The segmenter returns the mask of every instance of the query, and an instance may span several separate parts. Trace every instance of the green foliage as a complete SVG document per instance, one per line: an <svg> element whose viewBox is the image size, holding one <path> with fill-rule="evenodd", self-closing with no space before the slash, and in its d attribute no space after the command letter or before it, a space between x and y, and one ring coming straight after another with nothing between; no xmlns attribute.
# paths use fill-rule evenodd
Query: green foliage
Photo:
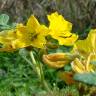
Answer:
<svg viewBox="0 0 96 96"><path fill-rule="evenodd" d="M68 86L66 87L61 90L56 87L54 87L52 91L53 91L53 94L48 93L43 96L79 96L79 93L75 86L69 86L71 87ZM40 96L42 96L41 94Z"/></svg>
<svg viewBox="0 0 96 96"><path fill-rule="evenodd" d="M0 17L0 31L4 30L8 30L14 28L16 24L14 23L10 24L9 20L9 16L5 14L1 14Z"/></svg>
<svg viewBox="0 0 96 96"><path fill-rule="evenodd" d="M0 17L0 25L7 25L7 24L9 20L9 16L5 14L1 14Z"/></svg>
<svg viewBox="0 0 96 96"><path fill-rule="evenodd" d="M18 53L18 52L9 53L5 53L1 52L3 53L0 52L0 96L32 96L32 94L37 94L38 91L38 93L43 89L37 85L40 84L38 79L37 78L36 74L34 72L30 66L30 65L25 62L20 56Z"/></svg>
<svg viewBox="0 0 96 96"><path fill-rule="evenodd" d="M0 29L9 29L10 27L8 24L9 20L9 16L5 14L1 14L0 17Z"/></svg>
<svg viewBox="0 0 96 96"><path fill-rule="evenodd" d="M84 74L80 73L76 73L74 76L74 79L78 81L80 81L84 83L92 85L96 85L96 73L82 73Z"/></svg>
<svg viewBox="0 0 96 96"><path fill-rule="evenodd" d="M63 87L65 86L64 82L62 85L60 84L60 80L56 79L57 78L56 75L56 71L58 71L53 69L47 68L45 65L44 71L46 79L53 87L54 84L58 86L54 88L50 86L52 88L53 94L51 94L45 91L45 90L37 77L37 76L33 70L32 69L30 65L22 59L18 52L18 51L10 53L6 52L0 52L0 96L35 96L33 95L40 96L67 96L68 93L69 95L69 91L71 95L72 93L72 96L79 96L78 93L78 92L75 86L74 87L70 86L62 89L63 90L59 90L58 87ZM20 53L25 54L27 53L25 52L27 51L22 50L20 50L24 52L26 53L21 53L23 52ZM59 83L60 85L58 85Z"/></svg>

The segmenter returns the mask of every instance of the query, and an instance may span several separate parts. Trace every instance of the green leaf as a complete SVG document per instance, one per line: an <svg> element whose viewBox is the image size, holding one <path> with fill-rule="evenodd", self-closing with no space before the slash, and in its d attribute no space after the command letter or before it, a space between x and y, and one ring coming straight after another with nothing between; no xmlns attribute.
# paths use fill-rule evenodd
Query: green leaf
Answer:
<svg viewBox="0 0 96 96"><path fill-rule="evenodd" d="M96 61L91 61L90 63L96 66Z"/></svg>
<svg viewBox="0 0 96 96"><path fill-rule="evenodd" d="M72 69L71 65L68 64L64 66L64 70L67 71L71 71Z"/></svg>
<svg viewBox="0 0 96 96"><path fill-rule="evenodd" d="M76 73L74 76L74 80L80 81L84 83L92 85L96 85L96 73Z"/></svg>
<svg viewBox="0 0 96 96"><path fill-rule="evenodd" d="M5 14L1 14L0 17L0 25L7 25L7 24L9 20L9 16Z"/></svg>
<svg viewBox="0 0 96 96"><path fill-rule="evenodd" d="M0 29L2 30L6 30L13 29L8 25L2 25L4 26L0 26Z"/></svg>

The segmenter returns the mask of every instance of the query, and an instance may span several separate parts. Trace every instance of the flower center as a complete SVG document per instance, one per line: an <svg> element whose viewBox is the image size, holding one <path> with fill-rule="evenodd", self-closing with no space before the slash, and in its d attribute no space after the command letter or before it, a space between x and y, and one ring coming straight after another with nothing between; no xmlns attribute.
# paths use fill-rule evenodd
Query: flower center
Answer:
<svg viewBox="0 0 96 96"><path fill-rule="evenodd" d="M39 33L37 33L33 32L35 33L30 33L30 37L29 35L31 41L32 41L37 38L38 34Z"/></svg>

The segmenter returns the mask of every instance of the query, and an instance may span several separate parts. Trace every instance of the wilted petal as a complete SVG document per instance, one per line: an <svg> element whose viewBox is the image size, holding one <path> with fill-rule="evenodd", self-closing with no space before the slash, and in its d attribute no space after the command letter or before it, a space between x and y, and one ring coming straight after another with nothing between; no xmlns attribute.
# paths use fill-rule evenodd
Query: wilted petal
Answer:
<svg viewBox="0 0 96 96"><path fill-rule="evenodd" d="M73 75L75 75L71 72L67 72L59 71L57 74L57 75L60 79L65 81L65 83L69 85L72 84L76 83L77 82L73 79Z"/></svg>

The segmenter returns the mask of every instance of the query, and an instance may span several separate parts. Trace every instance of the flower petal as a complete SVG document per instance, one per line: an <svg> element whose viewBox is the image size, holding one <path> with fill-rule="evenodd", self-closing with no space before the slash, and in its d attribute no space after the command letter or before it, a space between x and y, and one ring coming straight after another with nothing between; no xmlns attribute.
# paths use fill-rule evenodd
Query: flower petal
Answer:
<svg viewBox="0 0 96 96"><path fill-rule="evenodd" d="M78 36L74 34L71 33L72 27L72 23L70 23L70 22L65 20L62 15L60 15L56 12L54 13L53 13L50 15L48 15L48 19L50 23L49 27L50 31L50 33L49 33L52 37L53 38L57 40L58 40L58 41L60 45L64 45L69 46L74 44L74 43L78 38Z"/></svg>

